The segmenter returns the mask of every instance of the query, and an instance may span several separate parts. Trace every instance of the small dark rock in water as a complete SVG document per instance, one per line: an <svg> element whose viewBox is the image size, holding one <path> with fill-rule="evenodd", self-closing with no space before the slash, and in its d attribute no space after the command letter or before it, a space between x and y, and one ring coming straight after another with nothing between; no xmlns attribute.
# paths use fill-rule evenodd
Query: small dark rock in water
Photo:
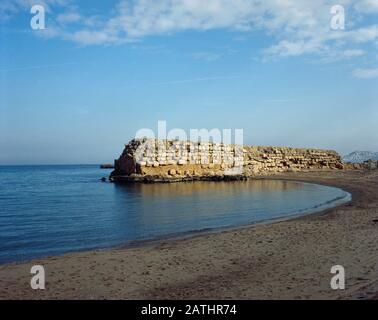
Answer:
<svg viewBox="0 0 378 320"><path fill-rule="evenodd" d="M378 223L378 218L375 218L371 221L374 223Z"/></svg>
<svg viewBox="0 0 378 320"><path fill-rule="evenodd" d="M103 164L99 166L101 167L99 168L104 169L114 169L114 165L110 164Z"/></svg>
<svg viewBox="0 0 378 320"><path fill-rule="evenodd" d="M103 182L106 182L107 179L104 177L103 176L100 180Z"/></svg>

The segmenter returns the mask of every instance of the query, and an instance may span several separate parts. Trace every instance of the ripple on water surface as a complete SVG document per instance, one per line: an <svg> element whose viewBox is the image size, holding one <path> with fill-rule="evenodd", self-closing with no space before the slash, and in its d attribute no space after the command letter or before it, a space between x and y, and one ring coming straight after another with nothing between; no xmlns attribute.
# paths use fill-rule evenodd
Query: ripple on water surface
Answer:
<svg viewBox="0 0 378 320"><path fill-rule="evenodd" d="M272 180L256 180L232 182L193 182L169 184L138 184L121 185L99 182L100 177L109 175L110 170L102 170L95 166L31 166L27 167L0 167L0 262L16 261L80 250L109 247L137 240L142 240L199 230L237 226L318 211L350 199L350 195L341 189L299 182Z"/></svg>

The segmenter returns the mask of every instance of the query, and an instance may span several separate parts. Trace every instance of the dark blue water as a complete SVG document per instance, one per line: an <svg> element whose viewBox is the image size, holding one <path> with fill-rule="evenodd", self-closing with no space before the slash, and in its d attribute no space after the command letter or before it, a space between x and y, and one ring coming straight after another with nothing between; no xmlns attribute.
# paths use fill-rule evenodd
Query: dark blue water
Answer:
<svg viewBox="0 0 378 320"><path fill-rule="evenodd" d="M241 225L265 220L311 212L333 205L334 201L346 201L350 195L339 189L304 183L262 180L238 182L199 182L168 184L137 185L121 185L99 182L100 177L109 176L110 170L102 170L95 166L26 166L24 167L0 167L0 262L16 261L80 250L114 246L137 240L148 239L210 228L217 228Z"/></svg>

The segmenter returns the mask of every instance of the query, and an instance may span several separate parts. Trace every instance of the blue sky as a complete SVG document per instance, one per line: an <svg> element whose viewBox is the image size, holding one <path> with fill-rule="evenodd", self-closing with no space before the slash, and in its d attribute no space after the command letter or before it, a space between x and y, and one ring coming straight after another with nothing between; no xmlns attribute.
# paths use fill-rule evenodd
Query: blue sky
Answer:
<svg viewBox="0 0 378 320"><path fill-rule="evenodd" d="M299 1L209 0L206 4L198 0L73 1L67 0L35 1L23 0L3 0L0 4L1 47L0 52L0 164L98 163L111 161L121 153L123 146L141 128L157 129L157 120L166 120L168 129L213 128L243 128L245 144L324 148L334 149L343 154L356 150L378 150L378 0L338 1L345 9L345 30L333 30L330 26L332 1ZM30 7L37 3L46 7L46 30L32 30L30 26Z"/></svg>

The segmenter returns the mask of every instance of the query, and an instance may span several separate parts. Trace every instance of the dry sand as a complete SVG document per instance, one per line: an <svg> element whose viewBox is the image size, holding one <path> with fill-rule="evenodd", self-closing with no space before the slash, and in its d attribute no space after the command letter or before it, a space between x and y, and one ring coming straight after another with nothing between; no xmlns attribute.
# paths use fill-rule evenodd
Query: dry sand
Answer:
<svg viewBox="0 0 378 320"><path fill-rule="evenodd" d="M42 259L20 264L8 264L0 266L0 299L172 299L298 299L377 298L378 286L378 222L374 222L378 217L378 171L364 172L347 172L337 171L288 174L271 177L320 183L340 187L354 195L351 203L324 212L290 220L195 236L190 238L149 243L141 247L76 253ZM46 290L35 291L30 288L30 267L35 264L44 264L46 272ZM331 267L337 264L344 265L346 272L346 289L334 291L330 287Z"/></svg>

